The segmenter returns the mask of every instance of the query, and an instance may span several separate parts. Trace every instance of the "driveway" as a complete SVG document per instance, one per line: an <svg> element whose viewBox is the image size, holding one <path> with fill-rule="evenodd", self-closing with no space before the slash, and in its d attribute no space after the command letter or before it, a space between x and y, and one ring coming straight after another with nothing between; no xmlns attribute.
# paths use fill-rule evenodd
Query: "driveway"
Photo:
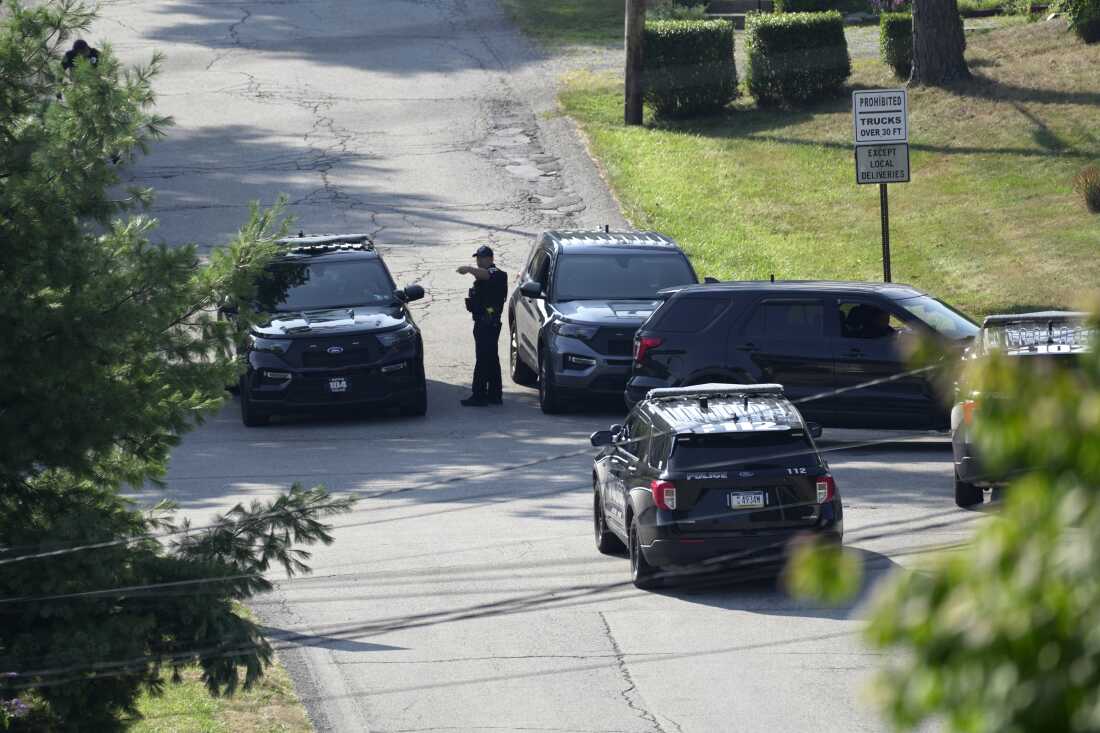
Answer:
<svg viewBox="0 0 1100 733"><path fill-rule="evenodd" d="M134 181L158 189L159 236L169 243L197 242L203 250L226 241L245 218L249 201L288 196L298 230L372 233L400 284L419 282L430 295L414 309L428 345L429 417L420 420L376 415L283 421L263 429L242 428L233 405L185 439L174 455L166 493L199 522L239 501L269 497L297 480L360 496L356 512L336 519L335 545L314 549L313 575L287 581L255 603L319 731L537 730L556 731L878 730L882 727L861 692L879 659L860 642L861 605L828 608L792 601L768 580L643 593L628 584L627 560L596 554L590 531L590 432L622 418L619 406L594 406L582 413L550 418L539 413L531 390L509 388L504 408L460 408L472 366L470 324L461 302L469 281L453 272L482 243L490 243L513 275L542 227L623 225L621 216L568 122L553 114L553 71L508 25L491 0L119 0L105 3L91 40L136 63L158 49L168 55L158 87L160 109L177 119L169 138L133 170ZM835 433L825 443L847 505L848 540L866 562L868 587L894 566L914 563L926 548L965 541L980 513L955 511L950 497L950 449L942 438Z"/></svg>

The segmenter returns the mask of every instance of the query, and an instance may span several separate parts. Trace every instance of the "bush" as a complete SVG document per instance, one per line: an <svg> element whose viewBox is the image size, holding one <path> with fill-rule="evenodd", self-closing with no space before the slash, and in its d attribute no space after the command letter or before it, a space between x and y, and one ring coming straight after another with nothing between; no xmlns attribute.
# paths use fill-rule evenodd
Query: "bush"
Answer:
<svg viewBox="0 0 1100 733"><path fill-rule="evenodd" d="M737 97L737 77L734 56L734 28L726 21L657 20L647 22L645 30L645 97L659 117L687 117L719 110Z"/></svg>
<svg viewBox="0 0 1100 733"><path fill-rule="evenodd" d="M1065 0L1062 4L1062 10L1066 13L1070 27L1083 40L1087 43L1093 43L1100 42L1100 0Z"/></svg>
<svg viewBox="0 0 1100 733"><path fill-rule="evenodd" d="M885 13L880 16L880 56L882 61L893 68L896 76L903 79L910 77L912 62L912 43L913 39L912 16L906 13Z"/></svg>
<svg viewBox="0 0 1100 733"><path fill-rule="evenodd" d="M1088 210L1093 213L1100 213L1100 169L1096 166L1088 166L1075 176L1073 184L1074 191L1082 196Z"/></svg>
<svg viewBox="0 0 1100 733"><path fill-rule="evenodd" d="M779 102L789 104L806 103L837 93L852 72L844 31L843 19L838 12L821 13L751 14L746 19L745 41L748 53L748 89L760 104Z"/></svg>

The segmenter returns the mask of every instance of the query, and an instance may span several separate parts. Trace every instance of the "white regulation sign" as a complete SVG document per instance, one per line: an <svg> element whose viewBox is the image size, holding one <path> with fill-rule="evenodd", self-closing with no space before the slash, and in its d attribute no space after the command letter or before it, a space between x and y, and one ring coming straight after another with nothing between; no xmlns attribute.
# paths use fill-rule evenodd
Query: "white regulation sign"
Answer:
<svg viewBox="0 0 1100 733"><path fill-rule="evenodd" d="M857 184L877 184L904 183L910 181L908 144L902 143L857 146L855 150L857 178Z"/></svg>
<svg viewBox="0 0 1100 733"><path fill-rule="evenodd" d="M853 108L854 140L856 145L895 143L908 143L908 124L907 93L905 89L858 90L852 94Z"/></svg>

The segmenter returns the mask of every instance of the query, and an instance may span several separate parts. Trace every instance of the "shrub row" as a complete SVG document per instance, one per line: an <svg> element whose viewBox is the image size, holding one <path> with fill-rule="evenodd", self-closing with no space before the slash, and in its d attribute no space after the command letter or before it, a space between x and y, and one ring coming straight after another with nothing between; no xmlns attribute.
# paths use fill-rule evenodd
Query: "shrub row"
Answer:
<svg viewBox="0 0 1100 733"><path fill-rule="evenodd" d="M737 75L734 57L734 28L726 21L659 20L646 22L645 31L645 73L644 86L646 99L660 117L684 117L718 111L738 96Z"/></svg>
<svg viewBox="0 0 1100 733"><path fill-rule="evenodd" d="M908 78L911 72L913 35L912 16L907 13L885 13L880 16L880 56L882 61L893 68L896 75L900 78Z"/></svg>
<svg viewBox="0 0 1100 733"><path fill-rule="evenodd" d="M761 104L801 104L837 94L851 73L851 64L847 47L842 16L836 11L824 13L751 14L746 18L745 40L748 56L747 84L750 92Z"/></svg>

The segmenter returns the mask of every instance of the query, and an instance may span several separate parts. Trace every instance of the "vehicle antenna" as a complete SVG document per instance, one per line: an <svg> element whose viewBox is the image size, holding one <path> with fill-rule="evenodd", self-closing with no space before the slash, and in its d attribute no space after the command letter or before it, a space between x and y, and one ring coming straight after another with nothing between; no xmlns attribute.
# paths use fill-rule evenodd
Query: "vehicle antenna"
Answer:
<svg viewBox="0 0 1100 733"><path fill-rule="evenodd" d="M1054 323L1053 319L1048 321L1048 336L1047 345L1049 346L1054 344L1054 340L1053 333Z"/></svg>
<svg viewBox="0 0 1100 733"><path fill-rule="evenodd" d="M775 277L774 273L771 273L770 278L770 280L773 284L775 281Z"/></svg>
<svg viewBox="0 0 1100 733"><path fill-rule="evenodd" d="M604 229L605 233L609 233L610 229L609 224L605 224Z"/></svg>
<svg viewBox="0 0 1100 733"><path fill-rule="evenodd" d="M302 230L300 230L298 234L299 239L304 237L304 231Z"/></svg>
<svg viewBox="0 0 1100 733"><path fill-rule="evenodd" d="M709 401L707 397L702 397L699 402L700 410L705 413L709 411Z"/></svg>
<svg viewBox="0 0 1100 733"><path fill-rule="evenodd" d="M744 395L743 398L743 405L746 410L748 410L749 406L749 399L748 395Z"/></svg>

